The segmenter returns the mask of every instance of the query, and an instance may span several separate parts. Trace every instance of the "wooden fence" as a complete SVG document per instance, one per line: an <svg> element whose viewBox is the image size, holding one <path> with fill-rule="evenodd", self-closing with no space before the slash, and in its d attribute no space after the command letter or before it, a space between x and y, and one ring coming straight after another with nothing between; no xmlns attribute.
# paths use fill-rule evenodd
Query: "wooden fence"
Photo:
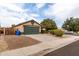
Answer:
<svg viewBox="0 0 79 59"><path fill-rule="evenodd" d="M15 29L13 28L5 28L5 35L15 35ZM0 30L0 34L4 34L4 28L1 28Z"/></svg>

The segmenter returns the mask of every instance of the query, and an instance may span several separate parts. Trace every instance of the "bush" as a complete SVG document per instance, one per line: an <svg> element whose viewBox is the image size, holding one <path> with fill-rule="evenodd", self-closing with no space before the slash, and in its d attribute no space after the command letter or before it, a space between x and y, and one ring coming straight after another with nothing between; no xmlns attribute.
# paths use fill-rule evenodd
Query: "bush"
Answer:
<svg viewBox="0 0 79 59"><path fill-rule="evenodd" d="M41 30L41 33L47 33L47 31L45 30Z"/></svg>
<svg viewBox="0 0 79 59"><path fill-rule="evenodd" d="M54 35L54 30L50 30L49 32L53 35Z"/></svg>
<svg viewBox="0 0 79 59"><path fill-rule="evenodd" d="M79 36L79 32L77 32L75 33L73 34Z"/></svg>
<svg viewBox="0 0 79 59"><path fill-rule="evenodd" d="M63 36L64 32L62 30L58 29L54 30L53 31L54 35L61 37Z"/></svg>

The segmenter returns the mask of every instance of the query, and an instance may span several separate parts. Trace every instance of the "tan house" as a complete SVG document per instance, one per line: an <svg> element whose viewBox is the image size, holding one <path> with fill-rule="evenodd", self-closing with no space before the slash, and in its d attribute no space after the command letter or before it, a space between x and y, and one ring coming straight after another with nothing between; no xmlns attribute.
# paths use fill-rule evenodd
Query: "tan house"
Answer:
<svg viewBox="0 0 79 59"><path fill-rule="evenodd" d="M11 27L7 28L4 27L0 28L0 34L1 34L4 35L2 34L7 35L14 35L15 33L15 29Z"/></svg>
<svg viewBox="0 0 79 59"><path fill-rule="evenodd" d="M0 34L3 34L4 32L4 28L0 28Z"/></svg>
<svg viewBox="0 0 79 59"><path fill-rule="evenodd" d="M12 28L16 29L15 30L19 29L22 33L27 34L37 34L41 32L41 25L37 22L34 20L29 20L31 21L24 22L17 25L12 25Z"/></svg>

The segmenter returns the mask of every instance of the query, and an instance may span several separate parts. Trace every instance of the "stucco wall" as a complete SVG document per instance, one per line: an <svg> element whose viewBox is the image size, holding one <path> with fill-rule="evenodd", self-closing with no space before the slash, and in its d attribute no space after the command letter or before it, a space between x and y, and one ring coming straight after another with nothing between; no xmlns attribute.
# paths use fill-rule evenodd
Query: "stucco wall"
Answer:
<svg viewBox="0 0 79 59"><path fill-rule="evenodd" d="M18 29L22 32L24 32L24 25L32 25L31 22L26 23L15 27L13 28ZM41 32L41 26L38 24L36 23L32 24L39 27L39 32Z"/></svg>
<svg viewBox="0 0 79 59"><path fill-rule="evenodd" d="M13 28L18 29L22 32L24 32L24 28L23 25L21 25Z"/></svg>

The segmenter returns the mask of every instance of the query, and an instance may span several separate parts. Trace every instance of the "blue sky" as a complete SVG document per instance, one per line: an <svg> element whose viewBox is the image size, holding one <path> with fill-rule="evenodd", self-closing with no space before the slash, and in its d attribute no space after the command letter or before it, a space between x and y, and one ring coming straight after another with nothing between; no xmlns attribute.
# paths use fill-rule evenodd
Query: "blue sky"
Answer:
<svg viewBox="0 0 79 59"><path fill-rule="evenodd" d="M59 28L60 27L61 27L63 23L66 19L68 17L79 17L79 10L78 12L79 8L79 4L77 3L11 3L13 4L9 3L7 3L3 4L5 3L0 3L0 23L2 27L9 27L13 24L18 24L29 20L33 19L40 23L43 19L49 18L54 20Z"/></svg>

